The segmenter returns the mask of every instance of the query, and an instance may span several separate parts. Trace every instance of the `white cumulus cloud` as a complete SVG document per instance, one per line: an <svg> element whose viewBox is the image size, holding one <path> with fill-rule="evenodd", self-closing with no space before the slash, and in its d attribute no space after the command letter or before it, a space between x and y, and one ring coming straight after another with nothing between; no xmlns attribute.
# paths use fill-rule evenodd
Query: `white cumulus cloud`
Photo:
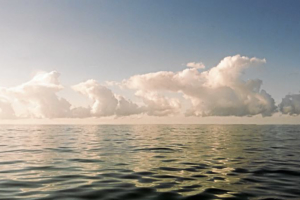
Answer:
<svg viewBox="0 0 300 200"><path fill-rule="evenodd" d="M59 92L64 89L59 80L60 75L57 71L39 73L29 81L13 87L0 87L0 119L27 118L72 118L105 117L111 116L120 117L135 115L164 116L172 116L184 113L187 116L252 116L257 115L270 116L277 112L288 115L300 115L300 94L290 94L285 96L277 107L274 100L270 94L262 88L263 81L258 79L244 80L243 75L247 68L257 66L266 63L266 59L260 59L255 57L251 58L239 55L225 57L220 61L218 65L208 70L200 72L198 69L204 69L204 64L192 62L187 64L188 68L178 72L166 71L160 71L152 73L138 74L125 79L121 82L114 82L110 81L107 87L92 79L86 81L72 86L73 90L87 97L92 103L86 107L79 107L72 105L72 101L66 99L59 96ZM139 101L135 102L125 97L114 93L108 86L116 85L125 90L131 90Z"/></svg>
<svg viewBox="0 0 300 200"><path fill-rule="evenodd" d="M142 108L141 108L136 104L127 99L122 96L116 95L109 89L104 86L100 85L97 81L91 79L85 82L80 83L72 87L76 91L86 96L92 100L92 106L90 112L92 116L100 117L117 115L118 116L126 116L134 114L138 114L142 112Z"/></svg>
<svg viewBox="0 0 300 200"><path fill-rule="evenodd" d="M180 112L181 104L179 100L175 98L169 98L159 94L155 92L145 92L140 90L135 93L138 97L142 98L143 101L145 105L144 109L147 114L151 116L162 116L175 115L179 113Z"/></svg>
<svg viewBox="0 0 300 200"><path fill-rule="evenodd" d="M45 72L37 74L33 79L27 82L15 87L5 88L0 88L0 93L8 99L9 99L11 103L17 107L21 108L19 112L21 112L19 115L23 117L48 118L57 118L68 117L70 114L70 110L71 104L65 99L57 96L57 92L63 89L63 86L60 84L58 79L60 74L55 71L48 73Z"/></svg>
<svg viewBox="0 0 300 200"><path fill-rule="evenodd" d="M265 90L261 90L262 80L251 80L245 81L241 79L241 75L247 67L258 65L266 62L266 59L250 58L238 55L237 55L224 58L217 66L207 71L200 72L195 68L191 68L176 72L170 72L164 71L133 76L127 79L122 82L123 86L133 89L145 91L145 95L148 92L171 92L182 93L186 99L189 99L192 104L192 107L186 111L186 115L203 116L251 116L259 114L266 116L272 115L277 110L273 99Z"/></svg>

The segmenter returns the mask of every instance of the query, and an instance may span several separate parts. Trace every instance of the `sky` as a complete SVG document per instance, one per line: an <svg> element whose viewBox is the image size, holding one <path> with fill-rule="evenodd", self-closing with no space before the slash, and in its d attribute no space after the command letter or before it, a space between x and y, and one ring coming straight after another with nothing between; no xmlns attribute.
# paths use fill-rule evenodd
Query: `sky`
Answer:
<svg viewBox="0 0 300 200"><path fill-rule="evenodd" d="M299 10L300 2L296 0L283 1L269 0L262 1L208 0L199 1L163 0L122 0L90 1L78 0L0 0L0 123L211 123L300 123L300 15Z"/></svg>

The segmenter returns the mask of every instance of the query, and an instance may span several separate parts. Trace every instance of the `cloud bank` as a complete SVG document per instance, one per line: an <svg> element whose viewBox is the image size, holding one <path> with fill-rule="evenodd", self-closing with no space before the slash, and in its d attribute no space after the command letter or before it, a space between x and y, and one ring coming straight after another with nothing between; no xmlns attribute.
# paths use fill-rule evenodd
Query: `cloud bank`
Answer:
<svg viewBox="0 0 300 200"><path fill-rule="evenodd" d="M246 68L262 64L266 62L265 59L243 57L239 55L230 57L226 57L216 66L207 71L200 72L195 68L186 69L179 72L171 72L163 71L159 72L133 76L128 79L123 81L122 85L130 89L138 90L142 91L146 94L153 91L182 93L184 97L190 101L193 106L184 112L188 116L251 116L260 114L264 116L271 116L276 110L275 101L265 90L261 90L262 81L257 79L245 81L240 78Z"/></svg>
<svg viewBox="0 0 300 200"><path fill-rule="evenodd" d="M126 91L135 93L135 99L139 100L135 102L123 96L116 94L106 86L99 83L92 79L82 82L70 87L75 91L89 99L91 103L88 107L76 107L68 100L59 96L59 92L64 89L59 80L60 75L57 71L39 73L29 81L20 85L13 87L0 87L0 119L25 118L76 118L99 117L122 117L134 115L165 116L172 116L182 114L189 116L197 116L201 117L212 116L253 116L257 115L266 116L271 116L277 112L290 115L300 115L300 94L290 94L284 97L281 103L277 107L273 98L268 92L262 89L263 81L258 79L243 80L243 75L248 67L255 67L266 63L265 59L253 58L237 55L223 58L218 65L200 73L199 69L203 69L206 67L201 63L187 63L188 68L178 72L166 71L135 75L115 84Z"/></svg>

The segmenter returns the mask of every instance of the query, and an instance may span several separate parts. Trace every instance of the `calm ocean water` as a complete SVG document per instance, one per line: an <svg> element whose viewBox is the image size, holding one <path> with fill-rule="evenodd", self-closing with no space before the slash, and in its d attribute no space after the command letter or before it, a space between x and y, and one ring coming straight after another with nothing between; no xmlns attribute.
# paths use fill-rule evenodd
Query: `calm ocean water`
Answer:
<svg viewBox="0 0 300 200"><path fill-rule="evenodd" d="M82 199L125 200L129 199L156 200L233 199L300 199L300 126L274 126L238 125L114 125L84 126L2 126L0 128L0 199Z"/></svg>

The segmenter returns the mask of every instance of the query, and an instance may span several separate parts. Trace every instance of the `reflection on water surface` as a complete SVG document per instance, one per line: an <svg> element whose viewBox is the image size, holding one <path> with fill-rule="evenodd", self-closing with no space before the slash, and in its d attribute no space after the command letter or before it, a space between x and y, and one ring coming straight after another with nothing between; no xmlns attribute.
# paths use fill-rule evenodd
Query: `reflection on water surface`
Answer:
<svg viewBox="0 0 300 200"><path fill-rule="evenodd" d="M300 126L265 126L243 125L101 125L99 126L0 126L0 199L269 199L273 198L282 199L300 199Z"/></svg>

